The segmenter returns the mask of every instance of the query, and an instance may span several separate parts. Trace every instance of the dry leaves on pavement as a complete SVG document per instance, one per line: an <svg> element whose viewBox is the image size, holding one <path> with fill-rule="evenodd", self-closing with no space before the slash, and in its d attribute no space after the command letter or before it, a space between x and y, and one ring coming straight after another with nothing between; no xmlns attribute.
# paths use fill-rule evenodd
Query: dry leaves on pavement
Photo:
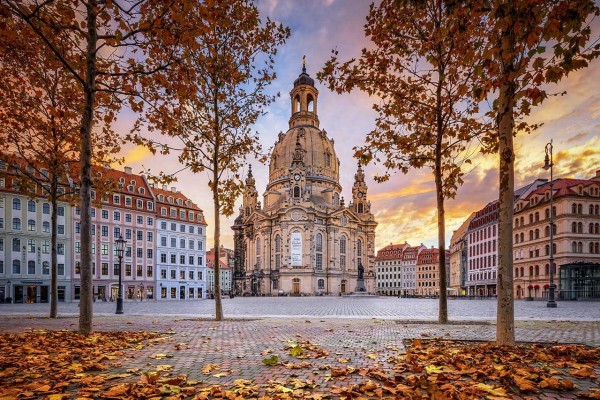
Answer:
<svg viewBox="0 0 600 400"><path fill-rule="evenodd" d="M104 373L107 369L121 365L124 350L141 349L145 344L159 339L160 334L143 332L96 332L86 338L74 332L65 330L59 331L34 330L25 333L0 335L0 399L42 398L59 399L65 398L64 393L86 387L89 393L96 393L109 384L112 379L127 377L133 373L116 374Z"/></svg>

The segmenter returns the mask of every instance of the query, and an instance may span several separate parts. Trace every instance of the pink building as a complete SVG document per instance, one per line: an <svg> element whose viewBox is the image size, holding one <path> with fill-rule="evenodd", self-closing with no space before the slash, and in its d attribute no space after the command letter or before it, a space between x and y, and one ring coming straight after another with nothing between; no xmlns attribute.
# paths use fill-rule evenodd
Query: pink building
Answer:
<svg viewBox="0 0 600 400"><path fill-rule="evenodd" d="M118 291L119 261L115 251L115 242L121 235L126 242L122 266L123 299L130 300L154 299L156 295L154 265L155 267L155 245L156 220L155 201L150 187L144 176L132 174L131 168L126 167L124 172L111 169L102 169L103 176L116 186L116 190L100 199L95 197L95 191L91 192L94 203L92 210L92 260L94 297L101 301L116 300ZM80 252L81 248L80 235L80 208L74 208L73 222L74 226L73 232L74 242L73 251L74 269L72 285L73 300L78 300L80 291Z"/></svg>

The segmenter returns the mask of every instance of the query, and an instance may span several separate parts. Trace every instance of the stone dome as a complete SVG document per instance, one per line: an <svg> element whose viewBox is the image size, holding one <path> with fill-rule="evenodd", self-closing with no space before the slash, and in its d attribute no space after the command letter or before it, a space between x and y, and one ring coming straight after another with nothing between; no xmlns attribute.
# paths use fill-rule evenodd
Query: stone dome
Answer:
<svg viewBox="0 0 600 400"><path fill-rule="evenodd" d="M317 177L324 177L339 181L339 161L334 148L334 141L328 137L326 132L317 128L309 126L291 128L286 134L280 133L278 142L275 145L271 155L269 170L270 174L269 179L271 182L288 175L294 159L294 155L298 141L303 151L303 165L305 166L307 174Z"/></svg>

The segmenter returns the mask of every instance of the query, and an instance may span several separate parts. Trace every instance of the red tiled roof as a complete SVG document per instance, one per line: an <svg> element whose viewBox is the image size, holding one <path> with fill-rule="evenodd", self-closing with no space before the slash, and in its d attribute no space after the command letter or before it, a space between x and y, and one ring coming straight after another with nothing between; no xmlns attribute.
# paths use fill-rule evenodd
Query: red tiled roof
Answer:
<svg viewBox="0 0 600 400"><path fill-rule="evenodd" d="M225 269L229 268L228 261L228 253L223 249L221 249L220 254L219 264L221 269ZM211 249L206 252L206 259L207 267L212 269L213 267L214 269L214 249Z"/></svg>
<svg viewBox="0 0 600 400"><path fill-rule="evenodd" d="M595 179L583 179L562 178L553 180L553 198L555 199L567 196L572 196L581 197L578 190L579 186L581 186L585 189L593 186L597 187L600 186L600 182ZM518 212L528 209L531 198L536 198L541 199L531 206L535 206L548 201L545 197L546 192L550 192L550 183L548 182L540 186L534 190L527 196L518 200L516 204L525 203L525 205ZM582 196L590 196L589 193Z"/></svg>
<svg viewBox="0 0 600 400"><path fill-rule="evenodd" d="M375 259L375 261L401 259L402 257L403 250L409 246L406 242L402 244L391 244L379 250Z"/></svg>
<svg viewBox="0 0 600 400"><path fill-rule="evenodd" d="M151 189L155 195L157 204L156 208L158 217L180 221L193 222L188 219L190 211L194 212L194 222L206 225L206 222L202 210L188 198L185 195L178 191L170 191L165 189L153 187ZM176 217L171 217L170 212L171 208L177 208ZM181 218L179 211L184 208L186 212L185 218ZM167 214L162 216L161 208L167 208ZM181 200L181 205L178 204L178 200ZM169 202L169 198L172 198L172 202Z"/></svg>

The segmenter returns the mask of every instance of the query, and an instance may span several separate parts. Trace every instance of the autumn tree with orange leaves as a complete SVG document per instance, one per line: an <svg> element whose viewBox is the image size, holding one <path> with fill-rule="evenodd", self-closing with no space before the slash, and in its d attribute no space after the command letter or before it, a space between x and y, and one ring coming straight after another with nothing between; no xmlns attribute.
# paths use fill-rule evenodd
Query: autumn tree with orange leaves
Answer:
<svg viewBox="0 0 600 400"><path fill-rule="evenodd" d="M0 160L10 167L0 173L6 176L12 189L33 198L41 196L47 199L51 205L50 247L51 253L50 273L51 279L50 302L50 318L57 318L58 299L57 280L57 213L59 201L72 203L76 197L74 182L78 168L80 143L78 133L81 111L81 92L70 74L63 69L61 64L52 53L46 50L38 37L34 35L26 24L14 18L4 20L7 27L6 34L0 36L0 75L6 78L0 81ZM111 129L100 131L102 137L95 136L97 162L103 162L120 149Z"/></svg>
<svg viewBox="0 0 600 400"><path fill-rule="evenodd" d="M275 78L274 59L278 48L289 36L289 28L268 19L263 24L256 6L250 0L209 0L192 4L185 13L190 40L182 40L177 50L178 70L167 70L152 77L158 84L148 85L143 96L150 103L144 116L131 136L136 143L147 146L153 153L176 153L181 164L194 173L206 172L209 177L209 185L212 195L215 219L214 228L214 249L220 249L220 215L233 215L235 201L242 189L240 175L245 165L245 157L251 156L264 160L257 134L250 128L275 98L264 91ZM214 271L215 320L223 320L219 263L216 261ZM139 130L143 127L164 134L163 139Z"/></svg>
<svg viewBox="0 0 600 400"><path fill-rule="evenodd" d="M317 77L329 84L330 88L340 93L358 89L375 97L378 102L372 106L377 113L376 128L367 135L365 146L356 149L356 155L362 163L379 162L387 169L383 176L375 177L376 181L386 181L396 170L406 173L413 168L430 168L434 176L437 212L439 257L439 323L448 322L447 295L445 217L445 199L453 198L463 181L463 165L470 163L469 143L473 138L486 132L491 126L480 117L478 101L472 97L472 87L480 78L476 72L481 68L480 37L483 31L483 24L471 15L471 8L463 2L451 3L439 0L422 1L406 0L384 0L377 6L372 3L364 32L375 46L363 50L360 59L340 62L336 51Z"/></svg>
<svg viewBox="0 0 600 400"><path fill-rule="evenodd" d="M110 1L90 0L57 0L53 1L33 0L0 0L0 14L2 18L13 17L26 23L44 45L46 50L52 53L71 76L81 92L79 135L79 168L81 223L81 291L79 323L79 332L86 336L92 331L93 303L93 291L91 253L91 214L92 160L95 150L92 137L92 130L103 129L116 118L116 113L126 100L132 109L137 110L143 101L139 97L139 87L149 81L140 82L141 77L146 77L173 63L171 48L187 33L178 29L178 24L185 20L186 6L196 1L156 0L114 0ZM96 119L98 100L102 93L113 97L111 112L105 114L101 120ZM0 35L10 35L5 24L0 24ZM152 60L152 69L147 68L147 60ZM64 44L62 35L67 35L68 45ZM155 39L158 34L162 38L161 45Z"/></svg>
<svg viewBox="0 0 600 400"><path fill-rule="evenodd" d="M600 55L599 35L592 36L590 21L600 14L600 10L593 0L492 0L488 1L473 1L474 16L478 14L487 25L486 33L481 43L484 48L484 68L481 73L486 76L485 85L474 90L482 101L487 96L496 97L491 114L495 121L497 129L482 139L486 151L499 153L499 212L497 306L496 342L501 345L511 345L515 343L514 320L513 265L513 245L512 241L514 198L514 164L515 160L513 137L517 132L530 129L524 120L533 106L539 106L549 95L549 84L556 83L573 71L587 67L589 62Z"/></svg>

